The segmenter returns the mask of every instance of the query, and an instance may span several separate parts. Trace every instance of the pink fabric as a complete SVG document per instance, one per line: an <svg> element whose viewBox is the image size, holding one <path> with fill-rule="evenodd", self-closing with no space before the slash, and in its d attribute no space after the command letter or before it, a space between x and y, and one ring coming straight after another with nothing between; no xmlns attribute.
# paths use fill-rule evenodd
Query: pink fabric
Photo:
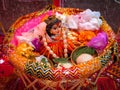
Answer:
<svg viewBox="0 0 120 90"><path fill-rule="evenodd" d="M33 42L35 38L38 39L39 42L40 35L42 38L45 34L46 30L46 25L48 25L44 22L43 22L39 24L34 28L34 30L26 32L23 32L21 36L16 36L18 40L18 44L22 42L26 42L28 44L34 47L33 43L32 45L32 40ZM36 41L36 43L37 43L37 42Z"/></svg>
<svg viewBox="0 0 120 90"><path fill-rule="evenodd" d="M41 23L42 18L44 18L47 14L48 16L53 15L53 12L52 11L48 11L48 12L43 14L36 18L31 19L31 20L24 24L22 27L18 28L14 34L14 36L12 40L11 39L11 44L15 45L16 47L18 45L18 41L16 36L21 36L23 32L26 32L32 29L40 23Z"/></svg>

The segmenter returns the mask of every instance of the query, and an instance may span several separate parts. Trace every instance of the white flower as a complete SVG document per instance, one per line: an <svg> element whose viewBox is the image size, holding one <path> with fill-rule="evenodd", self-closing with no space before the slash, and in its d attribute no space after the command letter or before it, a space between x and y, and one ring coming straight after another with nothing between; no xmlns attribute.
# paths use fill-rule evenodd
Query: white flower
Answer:
<svg viewBox="0 0 120 90"><path fill-rule="evenodd" d="M57 11L56 14L56 18L60 19L64 25L66 22L67 16L59 13Z"/></svg>
<svg viewBox="0 0 120 90"><path fill-rule="evenodd" d="M71 15L67 17L67 24L68 28L74 29L78 29L78 16L76 15Z"/></svg>
<svg viewBox="0 0 120 90"><path fill-rule="evenodd" d="M41 56L35 57L36 61L36 62L40 63L43 58L47 61L48 61L46 57L43 55L39 55Z"/></svg>
<svg viewBox="0 0 120 90"><path fill-rule="evenodd" d="M92 11L89 9L88 9L84 11L79 14L79 29L84 30L99 30L100 27L102 23L102 20L100 18L100 12Z"/></svg>
<svg viewBox="0 0 120 90"><path fill-rule="evenodd" d="M73 66L70 62L65 62L67 63L59 63L57 67L58 68L63 68L61 67L68 68L69 68Z"/></svg>
<svg viewBox="0 0 120 90"><path fill-rule="evenodd" d="M61 14L57 12L56 13L56 18L60 19L63 25L68 28L74 29L78 29L78 15L69 15Z"/></svg>

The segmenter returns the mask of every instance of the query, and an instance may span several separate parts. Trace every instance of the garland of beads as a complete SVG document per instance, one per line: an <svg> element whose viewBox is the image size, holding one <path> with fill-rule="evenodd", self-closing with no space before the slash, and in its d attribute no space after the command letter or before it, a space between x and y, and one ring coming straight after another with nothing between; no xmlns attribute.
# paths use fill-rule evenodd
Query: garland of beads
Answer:
<svg viewBox="0 0 120 90"><path fill-rule="evenodd" d="M68 46L67 43L67 38L66 40L67 37L65 28L63 29L62 27L63 38L64 50L64 57L67 58L68 57L68 53L66 52L68 52L67 47ZM55 58L59 58L60 57L56 55L53 51L52 49L51 51L51 49L48 45L46 38L46 34L43 38L44 45L51 55Z"/></svg>
<svg viewBox="0 0 120 90"><path fill-rule="evenodd" d="M45 35L43 38L44 45L51 55L55 58L59 58L51 49L48 45Z"/></svg>
<svg viewBox="0 0 120 90"><path fill-rule="evenodd" d="M67 46L68 48L67 38L66 40L67 36L66 33L67 35L67 30L64 28L62 28L63 38L64 50L64 57L67 58L68 57L68 53L67 53L68 51Z"/></svg>

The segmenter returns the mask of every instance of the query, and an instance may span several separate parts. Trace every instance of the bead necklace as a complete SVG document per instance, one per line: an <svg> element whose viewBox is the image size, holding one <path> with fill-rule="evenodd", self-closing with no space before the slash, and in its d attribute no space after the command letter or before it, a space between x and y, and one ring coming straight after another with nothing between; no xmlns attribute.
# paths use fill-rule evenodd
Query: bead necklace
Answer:
<svg viewBox="0 0 120 90"><path fill-rule="evenodd" d="M67 41L66 37L67 38L66 32L67 33L66 31L68 31L64 29L66 28L62 28L63 38L64 50L64 57L67 58L68 56L68 51L67 47L68 47ZM54 58L58 58L60 57L56 55L53 51L52 49L51 51L51 49L48 45L46 38L46 34L43 38L44 45L45 47Z"/></svg>

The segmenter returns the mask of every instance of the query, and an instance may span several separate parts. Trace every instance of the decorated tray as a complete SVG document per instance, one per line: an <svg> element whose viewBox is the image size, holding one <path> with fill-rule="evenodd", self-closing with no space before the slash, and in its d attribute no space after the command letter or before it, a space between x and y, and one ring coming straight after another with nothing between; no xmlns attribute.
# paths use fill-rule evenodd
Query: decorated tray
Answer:
<svg viewBox="0 0 120 90"><path fill-rule="evenodd" d="M10 27L8 34L6 37L8 41L9 45L8 53L9 61L18 69L22 72L26 73L26 74L36 78L51 80L55 81L62 80L84 79L90 77L91 75L99 70L105 66L113 57L117 55L117 44L115 38L115 34L112 29L107 23L101 15L99 11L93 11L89 9L84 10L73 8L64 8L59 7L55 8L49 9L44 9L40 11L34 12L21 17Z"/></svg>

